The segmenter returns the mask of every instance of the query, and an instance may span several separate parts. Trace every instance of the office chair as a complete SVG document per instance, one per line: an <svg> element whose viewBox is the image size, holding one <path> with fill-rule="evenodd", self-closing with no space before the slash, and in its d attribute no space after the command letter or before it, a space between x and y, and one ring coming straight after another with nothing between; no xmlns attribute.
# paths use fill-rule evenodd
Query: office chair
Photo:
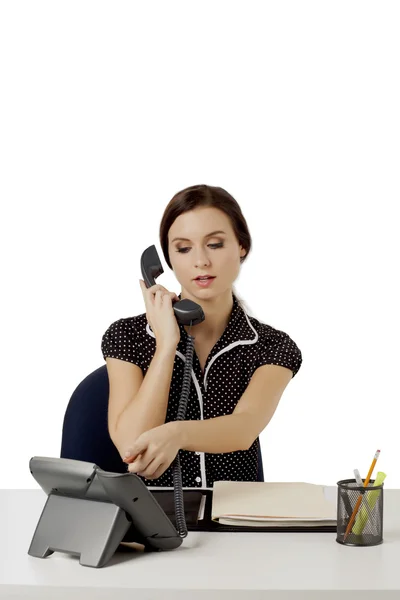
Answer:
<svg viewBox="0 0 400 600"><path fill-rule="evenodd" d="M60 457L92 462L105 471L120 473L127 473L127 468L110 437L108 429L108 413L109 381L106 363L91 373L77 386L70 399L64 416ZM263 467L260 446L258 456L258 468L257 481L264 481Z"/></svg>

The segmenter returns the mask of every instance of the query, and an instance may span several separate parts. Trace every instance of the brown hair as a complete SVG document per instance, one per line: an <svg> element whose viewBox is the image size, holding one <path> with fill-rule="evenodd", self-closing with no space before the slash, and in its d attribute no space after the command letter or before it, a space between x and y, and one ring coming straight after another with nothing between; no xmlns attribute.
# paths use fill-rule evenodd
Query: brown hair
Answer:
<svg viewBox="0 0 400 600"><path fill-rule="evenodd" d="M247 257L252 247L252 242L247 223L237 202L227 191L220 187L212 186L202 184L188 187L176 193L169 202L166 207L160 223L159 234L162 251L167 264L172 270L168 249L168 232L173 223L179 215L199 207L213 207L221 210L228 216L231 222L234 232L239 244L246 250L245 256L239 259L242 264ZM242 302L234 290L240 304L245 308Z"/></svg>
<svg viewBox="0 0 400 600"><path fill-rule="evenodd" d="M170 268L172 269L168 251L168 232L173 223L179 215L201 206L213 207L221 210L229 217L235 234L239 244L246 250L246 256L239 258L242 263L247 257L251 249L252 242L247 223L237 202L227 191L220 187L210 186L203 184L189 187L177 192L169 202L164 212L160 225L159 233L161 246L165 260Z"/></svg>

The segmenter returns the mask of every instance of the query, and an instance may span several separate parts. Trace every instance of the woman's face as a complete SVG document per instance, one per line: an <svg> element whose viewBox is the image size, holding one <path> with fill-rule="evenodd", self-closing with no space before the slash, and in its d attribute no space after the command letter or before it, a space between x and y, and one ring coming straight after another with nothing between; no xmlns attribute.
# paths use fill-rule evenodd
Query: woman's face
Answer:
<svg viewBox="0 0 400 600"><path fill-rule="evenodd" d="M217 296L231 288L240 271L240 258L245 256L246 252L239 244L233 230L229 217L222 211L213 207L200 207L179 215L169 229L168 238L168 247L170 260L174 273L185 292L185 296L207 299ZM216 277L204 287L194 282L197 276L207 274Z"/></svg>

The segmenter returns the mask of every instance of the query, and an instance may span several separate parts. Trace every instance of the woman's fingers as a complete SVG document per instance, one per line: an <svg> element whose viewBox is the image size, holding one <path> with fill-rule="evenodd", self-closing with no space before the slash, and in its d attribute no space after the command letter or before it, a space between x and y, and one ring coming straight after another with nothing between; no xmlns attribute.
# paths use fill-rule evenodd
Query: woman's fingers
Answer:
<svg viewBox="0 0 400 600"><path fill-rule="evenodd" d="M165 292L164 292L161 290L156 290L154 300L155 306L160 307L161 307L162 303L162 298Z"/></svg>
<svg viewBox="0 0 400 600"><path fill-rule="evenodd" d="M179 298L177 294L168 290L163 286L159 284L156 284L148 288L146 286L145 282L142 280L140 280L140 286L141 284L142 291L146 292L149 298L151 298L155 296L157 292L162 292L161 296L162 295L167 294L173 299L179 300Z"/></svg>
<svg viewBox="0 0 400 600"><path fill-rule="evenodd" d="M156 284L147 288L145 282L144 283L141 279L141 284L145 291L149 296L152 295L154 295L157 291L161 291L168 292L168 290L163 286L159 284Z"/></svg>
<svg viewBox="0 0 400 600"><path fill-rule="evenodd" d="M160 472L161 468L163 465L163 463L155 458L147 467L146 469L139 472L138 474L146 478L147 479L156 479L159 475L156 473Z"/></svg>
<svg viewBox="0 0 400 600"><path fill-rule="evenodd" d="M157 479L165 472L168 467L169 466L165 464L167 463L161 463L159 467L152 475L149 479L153 479L151 480Z"/></svg>
<svg viewBox="0 0 400 600"><path fill-rule="evenodd" d="M131 463L135 460L141 456L141 454L132 455L132 453L128 450L125 454L125 456L123 460L123 462L127 463Z"/></svg>
<svg viewBox="0 0 400 600"><path fill-rule="evenodd" d="M129 460L128 467L128 471L144 477L147 479L156 479L165 471L164 456L159 456L161 455L151 457L149 451L145 451L142 455L140 455L134 462Z"/></svg>
<svg viewBox="0 0 400 600"><path fill-rule="evenodd" d="M130 462L128 466L128 471L136 473L140 473L148 468L149 464L152 462L153 458L148 456L147 451L146 451L136 459L135 460Z"/></svg>
<svg viewBox="0 0 400 600"><path fill-rule="evenodd" d="M177 320L172 309L172 304L173 300L180 300L174 292L170 292L160 285L155 285L145 290L141 280L141 284L146 308L146 317L149 325L156 339L158 344L162 345L166 343L173 345L178 345L181 334Z"/></svg>

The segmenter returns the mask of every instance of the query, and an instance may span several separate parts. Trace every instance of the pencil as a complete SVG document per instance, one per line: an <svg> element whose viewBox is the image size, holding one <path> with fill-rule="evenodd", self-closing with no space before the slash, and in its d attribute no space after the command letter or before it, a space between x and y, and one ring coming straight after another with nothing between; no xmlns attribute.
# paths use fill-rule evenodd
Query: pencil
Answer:
<svg viewBox="0 0 400 600"><path fill-rule="evenodd" d="M344 540L345 542L355 519L358 510L362 500L362 494L361 492L357 501L349 522L346 529L344 536ZM364 489L368 486L372 473L378 458L379 458L380 450L377 450L376 452L368 473L363 485Z"/></svg>

